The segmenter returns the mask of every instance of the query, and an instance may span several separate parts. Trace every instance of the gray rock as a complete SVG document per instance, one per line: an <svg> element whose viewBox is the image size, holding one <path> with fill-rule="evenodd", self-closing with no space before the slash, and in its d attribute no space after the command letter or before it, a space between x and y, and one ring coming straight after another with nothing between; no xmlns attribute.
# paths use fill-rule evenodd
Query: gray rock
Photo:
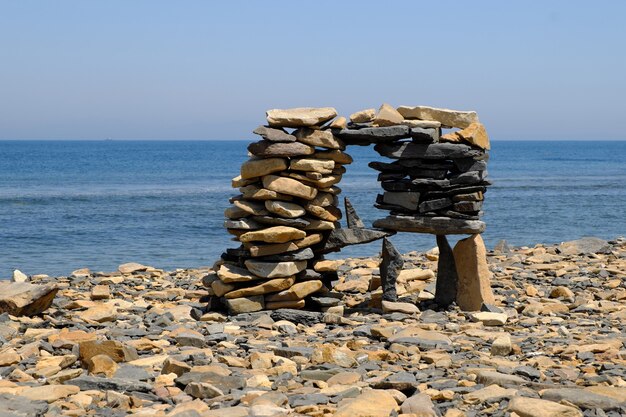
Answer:
<svg viewBox="0 0 626 417"><path fill-rule="evenodd" d="M487 175L487 171L486 170L482 171L471 171L459 174L457 176L450 178L450 185L472 185L481 183L485 179Z"/></svg>
<svg viewBox="0 0 626 417"><path fill-rule="evenodd" d="M305 248L300 250L283 254L260 257L254 259L261 261L275 262L296 261L312 259L315 256L311 248Z"/></svg>
<svg viewBox="0 0 626 417"><path fill-rule="evenodd" d="M201 399L218 397L224 395L224 394L220 389L209 383L201 382L192 382L185 386L184 392L192 397Z"/></svg>
<svg viewBox="0 0 626 417"><path fill-rule="evenodd" d="M327 404L330 400L330 398L323 394L315 393L313 394L298 394L289 396L289 403L291 407L297 407L307 405Z"/></svg>
<svg viewBox="0 0 626 417"><path fill-rule="evenodd" d="M48 410L48 404L44 401L34 401L25 397L4 393L0 393L0 417L42 417Z"/></svg>
<svg viewBox="0 0 626 417"><path fill-rule="evenodd" d="M411 414L418 415L422 417L437 417L441 415L439 411L432 402L432 401L429 395L424 393L419 393L408 398L403 403L401 407L401 412L404 414Z"/></svg>
<svg viewBox="0 0 626 417"><path fill-rule="evenodd" d="M422 213L439 210L448 207L452 205L452 200L448 198L439 198L441 199L429 200L425 201L419 204L419 211Z"/></svg>
<svg viewBox="0 0 626 417"><path fill-rule="evenodd" d="M414 142L425 143L429 143L438 142L440 137L440 128L425 128L415 127L410 129L410 135Z"/></svg>
<svg viewBox="0 0 626 417"><path fill-rule="evenodd" d="M395 389L401 391L414 391L417 387L418 383L414 374L409 372L397 372L387 377L383 380L373 385L375 389Z"/></svg>
<svg viewBox="0 0 626 417"><path fill-rule="evenodd" d="M139 381L119 378L103 378L92 376L82 375L78 377L64 382L66 384L79 386L81 390L100 390L105 391L110 390L124 392L124 391L151 392L153 388L151 384Z"/></svg>
<svg viewBox="0 0 626 417"><path fill-rule="evenodd" d="M225 393L227 393L233 390L242 389L246 386L246 382L245 378L237 376L226 376L211 372L188 372L175 379L176 384L182 387L185 387L192 382L197 383L205 383L213 385Z"/></svg>
<svg viewBox="0 0 626 417"><path fill-rule="evenodd" d="M556 402L560 402L564 400L584 410L589 409L594 409L598 408L606 411L619 409L623 406L626 407L626 404L620 402L613 398L581 389L571 388L557 388L555 389L547 389L541 392L542 398L543 399Z"/></svg>
<svg viewBox="0 0 626 417"><path fill-rule="evenodd" d="M298 346L290 347L280 346L282 347L271 347L275 355L287 358L291 358L295 356L302 356L307 358L311 358L313 354L313 348L307 347L302 347Z"/></svg>
<svg viewBox="0 0 626 417"><path fill-rule="evenodd" d="M436 235L436 239L439 250L438 266L437 275L435 297L435 302L442 307L447 307L456 300L457 286L458 277L453 252L445 235Z"/></svg>
<svg viewBox="0 0 626 417"><path fill-rule="evenodd" d="M558 246L558 250L562 253L568 255L572 255L596 253L610 253L611 247L607 241L594 237L585 237L580 239L562 243Z"/></svg>
<svg viewBox="0 0 626 417"><path fill-rule="evenodd" d="M272 319L276 321L285 320L289 321L296 324L300 323L307 326L311 326L318 323L322 322L322 313L307 311L303 311L291 309L282 309L273 311L270 315Z"/></svg>
<svg viewBox="0 0 626 417"><path fill-rule="evenodd" d="M387 238L383 238L382 251L382 260L380 266L380 273L383 291L383 300L397 302L396 281L398 276L403 267L404 263L402 256L391 243Z"/></svg>
<svg viewBox="0 0 626 417"><path fill-rule="evenodd" d="M280 128L273 128L261 125L254 130L253 133L262 136L266 140L273 142L296 142L296 137L288 133L284 130Z"/></svg>
<svg viewBox="0 0 626 417"><path fill-rule="evenodd" d="M345 213L347 224L349 229L356 228L366 228L363 222L358 215L356 211L347 197L344 198Z"/></svg>
<svg viewBox="0 0 626 417"><path fill-rule="evenodd" d="M378 143L374 149L380 154L387 157L397 159L417 158L422 159L447 159L466 158L471 157L479 159L485 155L485 152L463 144L447 143L436 143L430 144L412 143L389 144Z"/></svg>
<svg viewBox="0 0 626 417"><path fill-rule="evenodd" d="M277 217L267 216L252 216L249 218L261 224L268 225L277 225L293 227L302 229L310 225L309 221L302 218L295 218L293 219Z"/></svg>
<svg viewBox="0 0 626 417"><path fill-rule="evenodd" d="M340 228L331 231L322 249L315 251L319 253L327 253L336 251L346 246L367 243L383 238L391 234L388 232L377 230L361 228L354 228L350 229Z"/></svg>
<svg viewBox="0 0 626 417"><path fill-rule="evenodd" d="M500 373L500 372L486 370L478 372L476 381L486 386L494 384L501 386L518 386L523 385L529 383L525 379L518 376Z"/></svg>
<svg viewBox="0 0 626 417"><path fill-rule="evenodd" d="M314 147L298 142L283 143L266 141L265 139L261 141L252 143L247 147L248 151L254 155L266 158L271 157L289 157L305 155L310 155L314 153Z"/></svg>
<svg viewBox="0 0 626 417"><path fill-rule="evenodd" d="M469 220L455 219L443 217L424 217L410 216L390 215L383 219L375 220L374 227L382 229L400 231L439 234L476 234L481 233L485 230L486 226L484 222L475 220Z"/></svg>
<svg viewBox="0 0 626 417"><path fill-rule="evenodd" d="M122 379L127 380L132 380L147 381L155 378L154 376L143 368L123 363L119 363L118 368L114 375L114 378Z"/></svg>
<svg viewBox="0 0 626 417"><path fill-rule="evenodd" d="M300 372L300 377L304 380L313 380L326 381L335 375L339 373L344 372L344 369L336 367L338 368L322 369L305 369Z"/></svg>
<svg viewBox="0 0 626 417"><path fill-rule="evenodd" d="M397 125L399 126L377 127L367 127L359 129L343 129L335 133L335 134L347 144L358 145L367 145L373 143L389 142L410 137L410 128L407 126Z"/></svg>

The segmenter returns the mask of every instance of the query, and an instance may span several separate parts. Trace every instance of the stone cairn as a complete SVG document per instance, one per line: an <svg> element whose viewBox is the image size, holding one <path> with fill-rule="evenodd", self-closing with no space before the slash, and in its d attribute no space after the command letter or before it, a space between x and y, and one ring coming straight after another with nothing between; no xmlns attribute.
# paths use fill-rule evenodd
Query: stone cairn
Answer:
<svg viewBox="0 0 626 417"><path fill-rule="evenodd" d="M333 304L338 295L330 291L330 283L337 279L337 271L324 268L324 254L338 250L345 246L383 239L382 259L380 270L383 289L383 310L392 311L398 302L395 287L397 277L403 266L402 257L386 237L398 231L435 234L439 252L435 302L443 308L456 301L462 310L478 310L493 303L486 260L486 250L480 236L486 225L480 220L483 197L489 183L486 179L489 142L487 134L476 113L426 107L393 107L384 103L378 111L370 109L351 114L349 122L332 108L303 108L267 111L267 124L254 130L263 139L248 146L250 157L241 167L241 175L233 179L232 186L242 193L230 200L233 205L225 211L225 227L241 246L226 251L215 267L216 273L207 278L211 300L209 309L227 308L232 314L284 308L322 308ZM376 200L376 207L390 212L389 216L374 222L375 229L367 229L346 198L345 205L347 228L342 228L337 185L353 158L344 152L346 145L372 145L378 154L396 160L392 162L371 162L369 166L381 172L378 177L384 191ZM449 234L471 234L452 249L445 236ZM442 136L442 129L457 129Z"/></svg>
<svg viewBox="0 0 626 417"><path fill-rule="evenodd" d="M375 144L374 149L382 156L393 159L393 162L371 162L368 166L380 172L378 178L384 191L377 196L376 207L390 212L389 216L374 222L374 227L387 230L436 234L439 255L435 302L444 308L455 301L464 310L476 310L493 302L486 259L486 251L480 235L485 229L485 223L480 220L484 194L490 184L486 179L489 141L485 128L479 121L476 112L458 111L421 106L413 107L402 106L397 109L384 103L377 112L373 108L352 114L346 128L334 133L348 145L366 145ZM401 256L386 239L383 245L381 272L383 282L383 301L396 302L395 280L402 265ZM469 234L473 236L459 242L452 250L445 236L449 234ZM443 135L442 129L459 129Z"/></svg>
<svg viewBox="0 0 626 417"><path fill-rule="evenodd" d="M241 174L232 181L233 188L238 188L241 194L230 200L233 205L225 210L225 227L241 244L238 248L226 250L216 268L216 274L208 279L211 297L210 308L226 308L232 313L254 312L265 309L292 308L302 309L310 302L324 303L323 298L312 297L329 292L327 283L338 278L336 271L324 271L323 264L318 264L325 253L335 251L348 244L365 243L384 237L389 233L365 229L346 198L345 202L349 228L341 229L339 221L343 216L338 206L340 189L336 187L352 158L344 152L345 144L333 134L333 129L345 127L345 117L325 125L337 116L334 108L300 108L287 110L271 110L267 112L267 124L252 131L263 139L248 146L250 157L241 167Z"/></svg>

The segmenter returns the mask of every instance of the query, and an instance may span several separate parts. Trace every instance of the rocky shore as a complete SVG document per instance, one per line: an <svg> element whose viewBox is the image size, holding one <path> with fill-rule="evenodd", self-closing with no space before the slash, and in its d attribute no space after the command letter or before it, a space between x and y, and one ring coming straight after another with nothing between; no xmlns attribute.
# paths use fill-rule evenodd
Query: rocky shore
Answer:
<svg viewBox="0 0 626 417"><path fill-rule="evenodd" d="M326 268L338 271L333 292L322 312L282 309L230 316L206 309L206 278L213 269L180 269L168 272L138 264L125 264L111 274L80 269L65 277L14 275L14 280L53 287L38 294L44 304L30 304L8 291L9 283L0 292L0 311L11 311L0 315L0 416L116 415L159 416L309 416L370 417L405 416L624 416L626 407L626 238L609 241L583 239L559 245L512 248L503 243L487 254L495 301L485 312L463 313L455 306L440 311L433 304L438 251L404 253L404 268L396 284L400 300L418 305L419 311L382 313L378 257L327 262Z"/></svg>

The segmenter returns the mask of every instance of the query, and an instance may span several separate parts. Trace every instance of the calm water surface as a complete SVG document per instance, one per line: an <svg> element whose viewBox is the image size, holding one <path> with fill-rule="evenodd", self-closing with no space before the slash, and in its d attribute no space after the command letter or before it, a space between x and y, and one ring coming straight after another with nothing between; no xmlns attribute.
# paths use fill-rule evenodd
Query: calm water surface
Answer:
<svg viewBox="0 0 626 417"><path fill-rule="evenodd" d="M240 164L246 159L246 141L0 141L0 278L8 278L13 268L29 273L67 274L81 266L96 270L114 270L121 263L135 261L167 269L211 265L225 248L236 246L222 227L224 210L235 191L230 188L230 179L238 174ZM514 245L557 242L589 235L610 239L626 233L626 142L502 142L494 142L489 165L490 178L494 184L487 193L484 209L488 227L483 236L489 248L502 238ZM368 147L349 147L348 152L355 158L340 185L367 225L386 214L372 206L379 189L375 172L366 166L368 161L385 160ZM391 238L401 251L425 250L435 245L433 236L403 233ZM345 248L341 256L368 256L377 253L381 243Z"/></svg>

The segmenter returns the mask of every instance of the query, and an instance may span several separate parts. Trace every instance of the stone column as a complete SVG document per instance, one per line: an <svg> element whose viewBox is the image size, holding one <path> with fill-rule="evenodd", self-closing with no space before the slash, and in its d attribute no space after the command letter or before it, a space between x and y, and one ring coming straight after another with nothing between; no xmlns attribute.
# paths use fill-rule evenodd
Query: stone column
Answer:
<svg viewBox="0 0 626 417"><path fill-rule="evenodd" d="M436 235L437 245L439 249L438 267L435 297L435 302L441 307L447 307L455 301L457 297L457 282L458 278L457 273L454 255L452 249L449 244L446 235Z"/></svg>

